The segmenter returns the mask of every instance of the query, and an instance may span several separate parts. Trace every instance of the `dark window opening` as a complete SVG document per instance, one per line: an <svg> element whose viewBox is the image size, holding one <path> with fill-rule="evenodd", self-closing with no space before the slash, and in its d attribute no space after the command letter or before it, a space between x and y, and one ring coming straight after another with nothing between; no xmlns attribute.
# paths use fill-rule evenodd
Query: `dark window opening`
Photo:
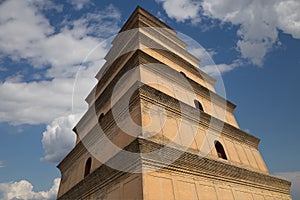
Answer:
<svg viewBox="0 0 300 200"><path fill-rule="evenodd" d="M215 147L219 158L221 158L227 160L227 157L224 149L222 145L219 141L215 141Z"/></svg>
<svg viewBox="0 0 300 200"><path fill-rule="evenodd" d="M187 77L185 73L181 71L180 70L180 74L184 76L185 77Z"/></svg>
<svg viewBox="0 0 300 200"><path fill-rule="evenodd" d="M103 114L102 112L99 118L99 122L101 122L104 116L104 112Z"/></svg>
<svg viewBox="0 0 300 200"><path fill-rule="evenodd" d="M85 166L84 177L85 177L90 174L91 167L92 161L91 157L89 157L86 162Z"/></svg>
<svg viewBox="0 0 300 200"><path fill-rule="evenodd" d="M198 100L194 100L194 105L195 103L196 108L202 111L204 111L202 106L200 102Z"/></svg>

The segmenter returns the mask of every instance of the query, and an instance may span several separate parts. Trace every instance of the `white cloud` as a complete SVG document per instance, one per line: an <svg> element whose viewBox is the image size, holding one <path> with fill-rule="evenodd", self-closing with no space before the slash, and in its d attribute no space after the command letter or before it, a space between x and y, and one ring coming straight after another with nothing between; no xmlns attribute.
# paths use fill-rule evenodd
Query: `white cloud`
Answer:
<svg viewBox="0 0 300 200"><path fill-rule="evenodd" d="M0 121L4 122L8 122L14 124L35 124L46 123L50 122L56 117L64 115L71 111L72 101L72 90L74 79L55 79L52 81L30 82L31 83L19 82L5 82L0 85L0 93L1 97L0 102L1 106L0 113Z"/></svg>
<svg viewBox="0 0 300 200"><path fill-rule="evenodd" d="M86 68L81 68L75 87L74 84L74 78L56 78L51 81L29 82L31 83L17 82L5 82L0 85L0 102L1 106L0 113L0 121L6 121L15 124L36 124L45 123L49 124L46 130L43 134L42 144L44 149L45 154L42 160L57 163L74 147L75 135L72 130L82 113L87 109L87 105L84 100L90 90L96 83L96 79L92 78L98 69L99 63L94 63L94 65ZM69 115L73 112L80 113L76 115ZM72 95L74 95L73 102L75 104L72 104Z"/></svg>
<svg viewBox="0 0 300 200"><path fill-rule="evenodd" d="M81 69L81 77L80 84L77 84L77 92L75 97L80 100L81 104L76 107L76 112L82 112L87 108L84 100L90 90L97 81L93 78L104 62L104 57L108 49L107 43L103 42L103 30L111 35L118 30L118 23L120 19L120 14L114 6L110 5L102 10L89 13L76 20L67 20L62 23L62 27L58 32L54 32L55 27L51 26L48 20L39 9L42 6L37 6L36 2L42 3L39 1L25 1L11 0L0 3L0 50L1 56L9 57L15 61L25 60L37 68L49 67L38 77L45 77L49 79L45 80L40 80L37 82L23 82L23 74L17 73L12 76L6 78L4 82L0 83L0 121L15 124L31 124L50 123L56 118L70 114L72 109L72 99L75 76L84 60L83 66ZM97 45L98 47L95 51L91 52Z"/></svg>
<svg viewBox="0 0 300 200"><path fill-rule="evenodd" d="M163 2L163 7L170 18L174 18L178 21L195 20L202 16L218 20L222 23L229 23L237 26L238 28L237 35L239 38L236 45L242 57L248 60L253 64L259 66L263 65L263 61L266 54L271 50L273 46L278 40L278 28L287 34L291 34L294 38L299 39L300 37L300 2L297 0L285 0L263 1L241 0L242 1L226 0L221 1L217 0L204 0L199 3L194 3L193 1L157 0L157 2ZM185 15L181 13L187 13Z"/></svg>
<svg viewBox="0 0 300 200"><path fill-rule="evenodd" d="M87 105L84 101L84 99L87 95L91 89L96 83L96 79L91 79L92 75L95 75L98 70L99 63L95 63L91 66L86 68L81 68L77 76L76 83L71 91L69 86L65 87L66 91L62 90L61 94L58 91L58 89L54 90L58 96L57 99L60 99L62 94L69 92L69 99L71 99L71 95L73 95L73 104L70 104L70 102L66 102L66 104L61 106L61 108L56 111L55 104L53 107L49 107L49 111L53 110L55 114L51 115L51 122L43 133L42 143L44 150L45 156L41 159L51 162L57 163L61 161L66 155L74 146L76 137L74 132L72 130L85 111L87 110ZM71 105L74 114L65 114L69 112L59 114L59 110L67 109L71 109ZM54 93L51 99L56 98ZM38 119L34 119L34 123L38 121ZM62 84L58 84L58 85L62 86ZM56 115L55 119L53 117Z"/></svg>
<svg viewBox="0 0 300 200"><path fill-rule="evenodd" d="M81 38L89 36L96 36L101 38L115 34L116 32L119 28L117 23L111 23L120 21L121 16L119 10L118 10L111 4L101 11L97 11L93 13L90 12L84 15L80 18L76 20L68 21L69 20L64 21L65 25L69 25L69 26L73 27L71 31L73 36L77 38Z"/></svg>
<svg viewBox="0 0 300 200"><path fill-rule="evenodd" d="M215 51L211 49L198 48L194 48L186 47L191 49L188 49L189 52L196 57L201 60L202 59L206 57L207 56L212 57L217 54L216 51Z"/></svg>
<svg viewBox="0 0 300 200"><path fill-rule="evenodd" d="M208 65L210 65L214 64L213 57L213 56L217 54L216 51L215 51L211 49L206 49L202 47L194 47L189 45L188 44L187 49L189 52L190 53L200 60L200 67L202 68Z"/></svg>
<svg viewBox="0 0 300 200"><path fill-rule="evenodd" d="M293 172L280 172L273 174L276 176L280 178L286 179L287 180L291 182L292 184L291 188L291 192L293 199L300 199L300 171L297 171Z"/></svg>
<svg viewBox="0 0 300 200"><path fill-rule="evenodd" d="M35 67L43 67L50 64L53 67L65 67L71 65L80 64L87 54L101 41L101 36L97 35L99 37L93 37L91 33L102 33L111 34L117 31L117 24L120 19L120 15L116 8L111 5L107 7L102 11L98 11L93 13L88 13L81 18L74 21L67 21L64 27L62 27L60 32L56 33L54 31L55 29L38 9L28 1L10 0L0 4L0 51L15 60L25 59L30 61ZM98 60L102 52L98 52L97 57L89 57L90 61Z"/></svg>
<svg viewBox="0 0 300 200"><path fill-rule="evenodd" d="M263 59L267 53L278 40L278 28L298 39L300 30L299 26L300 20L300 15L298 11L300 8L300 2L296 0L255 1L245 0L241 1L225 0L226 1L208 0L204 0L202 5L203 7L204 15L225 22L240 26L240 27L237 33L240 39L237 43L237 46L241 53L242 57L250 60L254 64L260 66L263 64Z"/></svg>
<svg viewBox="0 0 300 200"><path fill-rule="evenodd" d="M224 64L208 65L205 66L200 68L201 70L210 75L214 77L214 76L217 77L236 68L242 65L242 62L239 60L235 60L233 63L229 64Z"/></svg>
<svg viewBox="0 0 300 200"><path fill-rule="evenodd" d="M30 3L34 6L38 8L40 10L52 10L52 11L54 10L58 12L62 12L63 10L63 5L55 3L51 0L30 0Z"/></svg>
<svg viewBox="0 0 300 200"><path fill-rule="evenodd" d="M50 123L56 118L67 115L73 112L76 113L82 113L87 109L87 105L84 100L90 91L96 83L96 79L93 78L103 63L102 61L92 63L86 67L77 68L74 74L80 69L78 72L76 83L72 73L71 78L63 77L54 78L54 79L50 81L28 82L20 82L20 78L17 77L9 79L1 84L0 85L0 106L1 104L0 113L0 122L8 122L15 125L22 124L31 124ZM51 68L48 73L51 73L56 76L68 76L70 72L65 69L59 69Z"/></svg>
<svg viewBox="0 0 300 200"><path fill-rule="evenodd" d="M300 15L299 11L300 7L300 1L294 0L286 0L284 1L280 1L276 3L274 7L278 17L278 27L286 33L290 34L295 38L300 39Z"/></svg>
<svg viewBox="0 0 300 200"><path fill-rule="evenodd" d="M45 154L45 156L41 159L51 162L57 163L61 161L73 147L74 147L76 138L75 134L72 130L81 115L71 115L64 117L60 117L56 119L55 118L51 124L47 126L47 130L43 133L43 137L42 142Z"/></svg>
<svg viewBox="0 0 300 200"><path fill-rule="evenodd" d="M263 64L263 60L269 48L270 50L271 46L272 48L273 42L260 42L250 41L240 40L237 42L237 46L243 58L248 59L254 64L258 66L262 66Z"/></svg>
<svg viewBox="0 0 300 200"><path fill-rule="evenodd" d="M26 180L22 180L18 182L2 183L0 183L0 192L2 192L3 198L3 200L52 200L56 199L60 180L59 178L55 178L53 182L53 186L47 191L41 191L37 192L33 191L33 185L29 182Z"/></svg>
<svg viewBox="0 0 300 200"><path fill-rule="evenodd" d="M223 64L219 64L215 65L207 65L201 68L201 70L208 74L212 76L217 76L229 71L233 70L235 67L233 65Z"/></svg>
<svg viewBox="0 0 300 200"><path fill-rule="evenodd" d="M5 78L5 82L15 83L20 82L21 82L24 77L24 75L19 72L16 73L16 74L9 76Z"/></svg>
<svg viewBox="0 0 300 200"><path fill-rule="evenodd" d="M163 7L170 18L174 18L175 20L179 22L183 22L187 20L192 20L192 22L199 22L200 18L199 19L200 3L199 1L191 0L156 0L157 2L162 3Z"/></svg>
<svg viewBox="0 0 300 200"><path fill-rule="evenodd" d="M17 60L21 58L26 58L30 59L35 56L36 52L33 52L33 48L34 44L43 40L48 35L53 33L54 29L50 26L48 21L42 15L37 9L36 7L29 3L29 1L25 1L9 0L11 1L6 1L0 4L0 51L11 56L11 58Z"/></svg>
<svg viewBox="0 0 300 200"><path fill-rule="evenodd" d="M54 32L55 29L38 9L27 1L23 1L9 0L0 5L0 52L2 52L16 61L24 59L28 60L34 67L39 68L50 65L53 68L60 68L64 69L68 68L68 72L73 70L70 66L79 65L91 50L103 40L100 36L94 37L90 32L99 33L99 30L105 30L106 33L111 35L113 31L117 32L117 24L120 19L120 15L114 6L107 6L104 10L93 13L88 13L78 20L72 21L67 21L67 24L57 33ZM90 56L88 61L98 61L106 51L98 51L97 55ZM53 77L53 74L48 75Z"/></svg>
<svg viewBox="0 0 300 200"><path fill-rule="evenodd" d="M215 64L212 57L217 54L216 51L215 51L211 49L207 50L202 47L198 47L188 46L187 49L189 52L200 60L200 69L211 76L215 77L219 77L219 76L236 68L242 65L242 61L240 60L236 60L232 62L234 63L228 64Z"/></svg>
<svg viewBox="0 0 300 200"><path fill-rule="evenodd" d="M26 62L33 66L33 71L37 68L41 69L48 68L40 71L34 76L38 81L23 82L24 74L17 72L0 83L0 122L7 122L14 125L23 124L38 124L45 123L49 125L43 134L42 142L45 154L42 159L51 162L59 162L70 150L74 146L75 136L72 130L80 115L88 108L84 100L96 82L95 75L103 64L106 53L110 44L103 40L117 32L120 19L120 13L114 6L110 5L102 10L98 10L84 14L76 20L67 18L57 27L52 26L42 11L46 8L49 2L40 0L28 1L9 0L0 3L0 58L11 58L13 62ZM27 182L14 183L19 186L25 185L29 189L33 187ZM32 198L41 199L34 196L39 194L31 192ZM59 11L59 7L52 7L52 9Z"/></svg>

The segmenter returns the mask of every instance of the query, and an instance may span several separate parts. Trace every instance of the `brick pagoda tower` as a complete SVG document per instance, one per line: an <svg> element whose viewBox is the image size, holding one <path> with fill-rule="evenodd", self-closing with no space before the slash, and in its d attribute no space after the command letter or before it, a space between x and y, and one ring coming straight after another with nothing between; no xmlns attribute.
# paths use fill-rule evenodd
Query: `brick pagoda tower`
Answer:
<svg viewBox="0 0 300 200"><path fill-rule="evenodd" d="M192 55L186 51L186 44L176 36L176 32L164 23L138 6L112 42L112 47L105 58L106 62L97 75L98 83L86 99L90 107L73 130L77 135L77 144L58 166L61 172L61 181L57 199L139 199L156 200L160 199L243 200L267 200L290 199L290 182L271 176L258 149L259 139L239 129L234 116L235 105L217 94L214 89L214 79L198 69L200 61Z"/></svg>

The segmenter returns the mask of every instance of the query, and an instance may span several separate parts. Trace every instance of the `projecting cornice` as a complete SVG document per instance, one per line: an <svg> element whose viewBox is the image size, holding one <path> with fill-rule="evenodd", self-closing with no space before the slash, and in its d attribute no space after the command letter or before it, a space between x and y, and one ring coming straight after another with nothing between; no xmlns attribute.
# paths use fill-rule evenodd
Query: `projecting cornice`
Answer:
<svg viewBox="0 0 300 200"><path fill-rule="evenodd" d="M123 171L116 170L111 168L106 165L101 166L73 187L66 193L62 195L59 199L83 199L95 191L101 190L107 186L125 179L131 174L124 171L128 170L133 171L141 169L159 169L160 172L168 172L190 176L195 178L208 179L218 181L225 181L235 185L243 185L256 188L289 195L291 183L287 181L268 175L246 169L208 158L203 157L187 152L183 152L179 149L168 147L164 147L161 145L143 138L137 138L123 149L130 152L140 153L139 158L138 156L128 164L124 163ZM112 163L122 160L122 155L119 153L107 162ZM154 154L146 154L162 148L164 148L164 153L157 156ZM179 157L176 161L168 165L164 164L174 157ZM102 194L106 194L103 190Z"/></svg>
<svg viewBox="0 0 300 200"><path fill-rule="evenodd" d="M183 103L180 106L178 100L140 82L135 82L137 83L128 90L136 90L133 88L140 88L133 93L133 94L129 105L125 105L125 107L129 106L130 109L140 106L142 100L143 101L163 106L167 111L178 117L184 117L187 119L200 124L198 125L206 129L209 127L213 130L218 132L219 130L225 136L242 143L258 148L259 139L227 123L221 121L202 111L200 115L200 121L195 108ZM82 131L86 126L91 127L84 135L85 144L93 145L94 141L101 140L99 133L99 122L97 118L99 115L101 102L110 102L111 90L109 88L98 98L95 106L90 107L86 114L85 114L76 127L79 126L78 130ZM59 167L67 166L65 165L74 161L84 152L84 147L81 140L59 165ZM101 125L102 129L108 136L114 133L109 130L115 125L114 117L121 117L119 116L113 116L110 109L104 116ZM124 95L114 106L118 107L117 109L122 116L124 106ZM221 131L217 125L214 129L214 123L210 124L211 120L218 122L215 124L225 123ZM181 116L182 114L181 109L184 109L187 115ZM83 139L82 135L79 139ZM91 119L92 116L96 119ZM93 114L87 114L89 113L95 113Z"/></svg>
<svg viewBox="0 0 300 200"><path fill-rule="evenodd" d="M105 85L108 85L109 82L116 78L119 80L120 76L115 74L117 71L120 75L121 70L123 72L122 76L125 72L122 68L127 68L126 70L128 71L128 65L130 65L131 69L138 66L142 64L155 63L165 65L164 61L161 61L146 53L142 50L138 49L133 52L127 53L117 58L111 65L106 67L107 69L103 73L97 85L95 86L86 99L87 103L90 105L97 99L100 94L104 92ZM175 60L181 67L189 71L201 79L206 81L210 84L214 84L215 80L200 70L198 70L192 65L180 57L168 51L166 51L155 49L155 51L171 60ZM216 92L211 91L204 86L202 86L194 81L193 82L194 85L198 85L206 90L211 94L218 96L218 99L222 100L227 102L228 106L234 111L235 105L234 104L226 100L222 97L215 93ZM172 71L172 73L179 73L170 67L169 71Z"/></svg>
<svg viewBox="0 0 300 200"><path fill-rule="evenodd" d="M186 175L194 175L202 177L205 177L217 180L224 180L228 182L236 183L258 188L265 189L271 191L280 192L286 194L290 194L290 182L279 178L240 167L206 157L200 157L197 155L187 152L181 152L181 150L170 147L167 147L157 143L148 140L143 138L137 138L139 145L139 151L141 155L143 161L143 165L152 168L162 168L162 170L173 171L177 171L177 173L182 173ZM147 152L152 152L156 150L164 147L164 153L159 155L160 156L155 157L156 154L147 154ZM164 165L173 157L178 157L176 156L181 155L176 161L169 165Z"/></svg>
<svg viewBox="0 0 300 200"><path fill-rule="evenodd" d="M160 91L147 85L143 85L140 89L140 98L146 101L156 104L160 104L170 112L178 116L182 114L181 109L184 109L188 115L184 116L190 120L197 122L199 121L199 125L206 128L210 127L216 131L221 132L225 136L238 141L249 145L257 149L260 139L235 127L212 116L202 111L200 115L200 121L198 116L195 111L195 108L188 105L182 102L179 106L178 100L172 97L167 95ZM217 124L224 124L221 131L218 126L214 127L214 123L209 123L213 120Z"/></svg>

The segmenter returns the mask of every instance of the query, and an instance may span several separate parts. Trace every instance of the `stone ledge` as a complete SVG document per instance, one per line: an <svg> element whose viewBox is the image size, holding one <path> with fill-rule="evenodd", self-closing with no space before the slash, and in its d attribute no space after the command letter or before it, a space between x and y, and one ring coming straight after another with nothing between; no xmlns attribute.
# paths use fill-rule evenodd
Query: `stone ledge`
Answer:
<svg viewBox="0 0 300 200"><path fill-rule="evenodd" d="M141 104L140 99L148 102L153 103L159 104L175 115L181 116L179 101L176 99L163 93L156 89L137 81L130 89L139 87L139 89L133 93L130 103L129 107L132 108ZM224 122L224 126L222 130L219 130L217 126L215 131L222 131L222 134L230 138L257 148L260 140L257 138L247 133ZM194 114L195 108L183 103L180 105L182 105L189 115L182 117L186 117L190 120L195 120L196 122L200 122L201 126L208 128L209 124L212 119L218 121L223 122L217 119L206 113L201 112L200 119L193 119L200 116ZM75 147L58 166L62 167L67 160L73 160L80 155L83 151L81 142L75 146ZM104 131L108 133L110 128L115 125L111 110L105 114L101 125ZM96 124L89 132L86 136L86 141L91 139L87 138L91 138L90 133L96 133L98 124ZM115 106L119 107L122 102L122 98L116 104ZM108 96L107 96L99 101L107 101ZM120 115L124 112L120 109ZM127 94L123 95L126 96ZM73 154L73 156L70 155Z"/></svg>
<svg viewBox="0 0 300 200"><path fill-rule="evenodd" d="M154 167L159 167L164 166L162 170L171 171L175 171L179 173L194 175L218 180L226 180L226 182L231 182L250 186L286 194L290 194L290 187L291 183L285 180L281 179L268 175L247 169L235 166L228 163L204 157L200 157L194 154L170 147L164 147L164 154L160 157L149 157L148 154L142 154L143 166ZM143 138L138 138L141 153L150 152L155 151L153 150L162 149L163 145L153 142ZM167 166L164 165L165 162L169 161L171 156L177 156L181 155L175 162Z"/></svg>
<svg viewBox="0 0 300 200"><path fill-rule="evenodd" d="M144 138L138 137L123 150L136 153L140 153L140 156L135 157L130 164L125 165L124 163L120 163L120 166L124 167L124 170L129 170L133 171L147 168L162 167L160 170L194 176L235 183L235 184L246 185L265 190L286 194L290 194L290 182L264 174L238 167L219 161L214 160L186 152L183 152L182 150L169 147L164 148L165 151L159 157L149 156L154 154L145 154L161 148L164 146L148 140ZM105 165L101 165L101 166L81 181L60 197L57 199L83 199L93 192L102 190L109 185L114 184L128 177L131 173L126 172L113 169ZM110 163L126 159L121 153L117 153L112 159L108 161ZM169 165L165 165L165 162L169 161L172 156L177 156L180 155L178 159L173 163Z"/></svg>
<svg viewBox="0 0 300 200"><path fill-rule="evenodd" d="M200 122L200 124L207 128L210 124L210 121L213 120L217 123L216 124L224 123L222 130L219 130L217 126L215 131L221 131L225 135L231 138L236 139L241 142L245 143L256 148L257 150L260 139L235 127L212 116L204 112L201 112L200 119L201 120L194 118L199 116L195 115L195 108L188 105L182 102L180 106L184 106L185 112L190 113L186 117L191 120L195 119L195 121ZM177 99L165 94L158 90L147 85L143 85L140 89L140 95L143 100L154 103L159 103L171 112L178 115L181 113L180 110L181 109Z"/></svg>

